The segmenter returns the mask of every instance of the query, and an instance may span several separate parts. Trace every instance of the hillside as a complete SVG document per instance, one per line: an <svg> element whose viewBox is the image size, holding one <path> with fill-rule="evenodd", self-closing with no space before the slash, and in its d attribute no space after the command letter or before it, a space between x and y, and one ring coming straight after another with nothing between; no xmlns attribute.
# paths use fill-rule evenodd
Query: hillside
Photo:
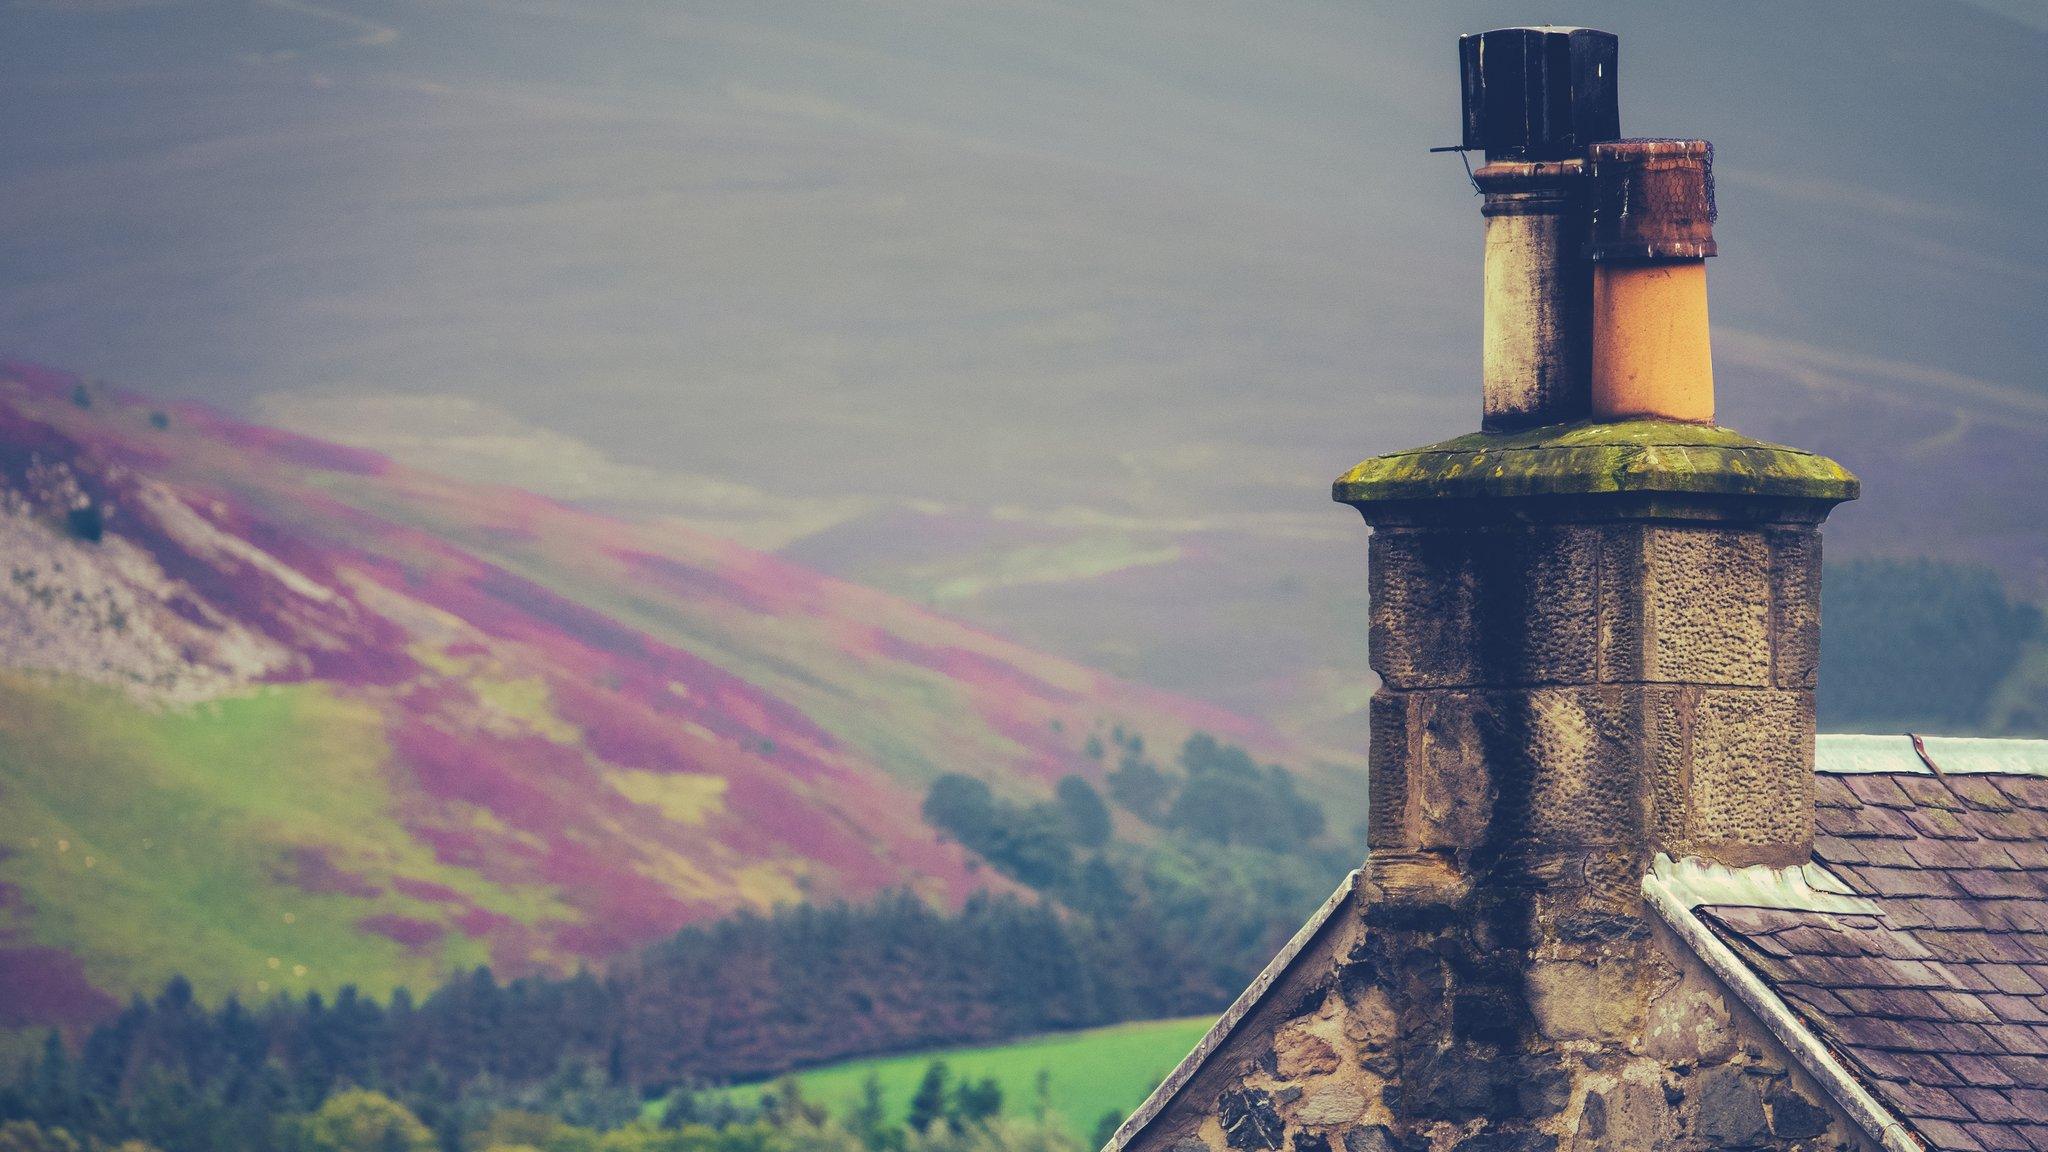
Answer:
<svg viewBox="0 0 2048 1152"><path fill-rule="evenodd" d="M1040 798L1065 773L1102 776L1084 743L1118 725L1167 746L1203 729L1290 765L1322 796L1363 795L1355 762L1289 744L1243 719L1043 656L912 605L683 528L630 525L513 490L450 481L367 452L237 422L194 404L166 405L30 365L0 368L0 542L8 564L0 614L0 1028L99 1019L128 994L184 972L206 999L359 986L374 994L479 962L505 973L572 969L735 909L803 899L859 898L904 885L943 905L1006 881L933 833L917 812L928 783L947 771L979 776L1003 795Z"/></svg>

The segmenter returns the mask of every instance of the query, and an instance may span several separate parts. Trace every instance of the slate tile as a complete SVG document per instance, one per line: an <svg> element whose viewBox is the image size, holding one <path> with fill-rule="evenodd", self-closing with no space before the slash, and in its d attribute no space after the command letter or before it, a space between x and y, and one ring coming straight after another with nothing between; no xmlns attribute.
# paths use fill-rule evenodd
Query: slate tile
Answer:
<svg viewBox="0 0 2048 1152"><path fill-rule="evenodd" d="M1922 993L1948 1018L1957 1021L1982 1024L1995 1024L2003 1022L2003 1018L1979 996L1971 993L1941 989Z"/></svg>
<svg viewBox="0 0 2048 1152"><path fill-rule="evenodd" d="M1888 1082L1885 1086L1885 1096L1902 1112L1913 1117L1955 1121L1963 1123L1976 1122L1975 1114L1945 1088L1909 1082Z"/></svg>
<svg viewBox="0 0 2048 1152"><path fill-rule="evenodd" d="M1955 1053L1942 1056L1941 1060L1963 1083L1988 1087L2010 1088L2016 1086L2016 1082L1992 1057L1976 1054Z"/></svg>
<svg viewBox="0 0 2048 1152"><path fill-rule="evenodd" d="M1786 985L1780 990L1782 994L1800 1002L1811 1015L1832 1016L1849 1013L1851 1009L1832 991L1811 984L1798 983Z"/></svg>
<svg viewBox="0 0 2048 1152"><path fill-rule="evenodd" d="M1907 808L1913 806L1913 801L1899 786L1892 774L1866 774L1841 777L1843 782L1854 796L1864 804L1890 808Z"/></svg>
<svg viewBox="0 0 2048 1152"><path fill-rule="evenodd" d="M1946 877L1965 895L1975 899L2007 898L2021 900L2033 900L2048 896L2048 878L2029 871L2019 870L2001 871L1987 868L1975 867L1966 869L1952 869L1945 872Z"/></svg>
<svg viewBox="0 0 2048 1152"><path fill-rule="evenodd" d="M1831 865L1873 863L1866 850L1871 841L1822 834L1815 837L1814 853L1817 858Z"/></svg>
<svg viewBox="0 0 2048 1152"><path fill-rule="evenodd" d="M1948 958L1931 949L1921 937L1915 933L1888 929L1860 934L1859 941L1866 954L1893 960L1921 960L1938 962Z"/></svg>
<svg viewBox="0 0 2048 1152"><path fill-rule="evenodd" d="M2002 993L1986 993L1980 995L1980 1000L2004 1021L2011 1023L2022 1023L2035 1024L2048 1023L2048 1013L2033 998Z"/></svg>
<svg viewBox="0 0 2048 1152"><path fill-rule="evenodd" d="M2044 791L2036 779L1999 775L1983 777L1992 781L2006 798L2017 806L2040 806L2048 803L2048 791Z"/></svg>
<svg viewBox="0 0 2048 1152"><path fill-rule="evenodd" d="M1952 977L1950 987L1983 993L2000 992L2000 988L1983 974L1981 965L1958 963L1946 965L1946 970Z"/></svg>
<svg viewBox="0 0 2048 1152"><path fill-rule="evenodd" d="M1998 963L1973 965L1972 971L1986 980L1998 991L2027 996L2037 996L2048 992L2047 988L2027 974L2025 970L2014 964Z"/></svg>
<svg viewBox="0 0 2048 1152"><path fill-rule="evenodd" d="M1816 776L1815 798L1816 806L1824 808L1856 808L1861 806L1861 802L1838 775L1822 773ZM2001 792L2000 800L2006 800Z"/></svg>
<svg viewBox="0 0 2048 1152"><path fill-rule="evenodd" d="M1787 927L1781 911L1769 909L1727 906L1708 909L1710 915L1746 937L1755 937L1778 934Z"/></svg>
<svg viewBox="0 0 2048 1152"><path fill-rule="evenodd" d="M1855 1060L1862 1065L1873 1079L1888 1081L1906 1081L1943 1087L1968 1083L1938 1057L1925 1052L1888 1050L1863 1046L1852 1046L1851 1051Z"/></svg>
<svg viewBox="0 0 2048 1152"><path fill-rule="evenodd" d="M1965 897L1971 895L1950 881L1948 873L1910 866L1900 867L1865 866L1856 868L1854 873L1868 887L1868 891L1880 897L1914 896Z"/></svg>
<svg viewBox="0 0 2048 1152"><path fill-rule="evenodd" d="M1929 1054L1939 1052L1939 1039L1915 1027L1923 1022L1890 1019L1861 1015L1850 1015L1831 1019L1828 1027L1848 1046L1924 1055L1934 1068L1945 1068ZM1928 1083L1941 1082L1929 1076Z"/></svg>
<svg viewBox="0 0 2048 1152"><path fill-rule="evenodd" d="M1993 1052L2005 1047L2009 1052L2013 1047L1993 1038L1994 1032L2011 1033L2032 1028L2024 1025L2002 1025L1990 1026L1943 1021L1915 1021L1912 1025L1930 1037L1929 1050L1945 1053L1962 1052Z"/></svg>
<svg viewBox="0 0 2048 1152"><path fill-rule="evenodd" d="M1958 1152L1983 1152L1982 1146L1959 1125L1939 1120L1923 1118L1914 1121L1912 1126L1933 1148Z"/></svg>
<svg viewBox="0 0 2048 1152"><path fill-rule="evenodd" d="M1912 863L1926 868L1941 869L1977 869L1985 867L1989 853L1981 841L1973 840L1967 841L1917 839L1897 842Z"/></svg>
<svg viewBox="0 0 2048 1152"><path fill-rule="evenodd" d="M1903 988L1843 988L1838 990L1838 996L1859 1014L1888 1019L1943 1020L1947 1015L1945 1011L1926 991Z"/></svg>
<svg viewBox="0 0 2048 1152"><path fill-rule="evenodd" d="M1964 1104L1982 1121L1995 1124L2005 1124L2029 1119L2008 1097L2001 1089L1981 1087L1956 1087L1949 1090L1953 1096Z"/></svg>
<svg viewBox="0 0 2048 1152"><path fill-rule="evenodd" d="M2034 1152L2031 1143L2018 1132L2006 1124L1997 1123L1964 1124L1965 1130L1989 1152Z"/></svg>
<svg viewBox="0 0 2048 1152"><path fill-rule="evenodd" d="M2006 1054L1996 1054L1988 1057L2019 1085L2048 1085L2048 1057Z"/></svg>
<svg viewBox="0 0 2048 1152"><path fill-rule="evenodd" d="M2019 867L2034 869L2048 869L2048 842L2036 840L2017 840L2002 843L1998 845Z"/></svg>
<svg viewBox="0 0 2048 1152"><path fill-rule="evenodd" d="M2005 812L2012 810L2012 803L1997 787L1993 781L1982 776L1952 776L1945 779L1952 794L1971 808L1996 812Z"/></svg>
<svg viewBox="0 0 2048 1152"><path fill-rule="evenodd" d="M1930 775L1926 776L1898 774L1891 777L1894 783L1913 801L1915 806L1924 809L1960 810L1966 805L1952 793L1946 783L1941 779Z"/></svg>
<svg viewBox="0 0 2048 1152"><path fill-rule="evenodd" d="M1903 810L1904 817L1922 836L1946 840L1973 840L1977 838L1977 834L1965 826L1956 813L1936 808L1919 807Z"/></svg>
<svg viewBox="0 0 2048 1152"><path fill-rule="evenodd" d="M2003 1025L1989 1031L1995 1042L2007 1052L2019 1055L2048 1055L2048 1026L2030 1025Z"/></svg>
<svg viewBox="0 0 2048 1152"><path fill-rule="evenodd" d="M1897 904L1912 904L1910 909L1919 924L1906 924L1894 916L1889 916L1893 926L1900 930L1923 926L1932 929L1965 929L1969 931L1981 931L1990 927L2004 927L2001 921L1984 915L1974 900L1943 900L1939 898L1925 898L1925 900L1898 900ZM1893 912L1889 901L1884 911Z"/></svg>

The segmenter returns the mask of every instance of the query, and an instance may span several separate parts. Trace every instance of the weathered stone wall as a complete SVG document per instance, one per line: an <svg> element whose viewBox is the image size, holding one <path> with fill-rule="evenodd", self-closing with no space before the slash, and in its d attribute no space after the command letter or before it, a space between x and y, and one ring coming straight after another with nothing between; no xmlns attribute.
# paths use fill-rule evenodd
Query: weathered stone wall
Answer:
<svg viewBox="0 0 2048 1152"><path fill-rule="evenodd" d="M1638 521L1477 526L1381 525L1371 539L1372 661L1384 684L1372 703L1371 849L1375 857L1427 854L1457 873L1471 874L1506 853L1596 849L1631 856L1616 878L1632 882L1654 851L1703 855L1734 866L1803 862L1811 850L1815 670L1818 644L1819 536L1813 524Z"/></svg>
<svg viewBox="0 0 2048 1152"><path fill-rule="evenodd" d="M1368 887L1332 921L1195 1077L1125 1148L1140 1152L1617 1152L1728 1149L1816 1152L1868 1148L1858 1130L1791 1064L1762 1027L1725 997L1709 972L1660 930L1629 916L1633 931L1548 941L1537 928L1538 907L1513 898L1473 900L1458 906L1404 904Z"/></svg>

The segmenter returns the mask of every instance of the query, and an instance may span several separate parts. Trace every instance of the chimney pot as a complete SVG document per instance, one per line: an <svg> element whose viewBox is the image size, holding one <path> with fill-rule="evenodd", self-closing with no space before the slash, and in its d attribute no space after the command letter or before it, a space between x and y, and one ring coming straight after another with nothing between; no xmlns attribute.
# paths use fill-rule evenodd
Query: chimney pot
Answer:
<svg viewBox="0 0 2048 1152"><path fill-rule="evenodd" d="M1711 424L1715 415L1705 258L1717 253L1712 231L1715 214L1710 144L1703 140L1625 140L1594 143L1587 156L1591 219L1587 253L1592 265L1591 415L1598 421L1657 419Z"/></svg>
<svg viewBox="0 0 2048 1152"><path fill-rule="evenodd" d="M1616 88L1618 41L1613 34L1593 29L1542 26L1504 28L1462 36L1459 43L1463 100L1463 148L1484 151L1488 160L1543 161L1580 158L1589 144L1619 136Z"/></svg>
<svg viewBox="0 0 2048 1152"><path fill-rule="evenodd" d="M1593 144L1587 154L1593 190L1588 256L1597 261L1638 261L1703 258L1717 255L1712 229L1716 214L1712 168L1712 145L1704 140L1666 139L1610 140Z"/></svg>

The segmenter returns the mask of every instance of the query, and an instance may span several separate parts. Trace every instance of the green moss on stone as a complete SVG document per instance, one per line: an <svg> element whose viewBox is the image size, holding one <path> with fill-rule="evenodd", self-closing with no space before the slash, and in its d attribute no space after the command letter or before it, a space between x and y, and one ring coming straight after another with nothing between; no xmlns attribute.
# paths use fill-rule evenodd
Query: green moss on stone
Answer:
<svg viewBox="0 0 2048 1152"><path fill-rule="evenodd" d="M1856 498L1860 487L1856 477L1834 461L1814 453L1751 439L1725 428L1663 421L1633 421L1612 423L1577 422L1508 433L1474 433L1437 444L1368 459L1334 482L1334 499L1354 505L1413 500L1625 493L1715 494L1796 498L1837 502Z"/></svg>

